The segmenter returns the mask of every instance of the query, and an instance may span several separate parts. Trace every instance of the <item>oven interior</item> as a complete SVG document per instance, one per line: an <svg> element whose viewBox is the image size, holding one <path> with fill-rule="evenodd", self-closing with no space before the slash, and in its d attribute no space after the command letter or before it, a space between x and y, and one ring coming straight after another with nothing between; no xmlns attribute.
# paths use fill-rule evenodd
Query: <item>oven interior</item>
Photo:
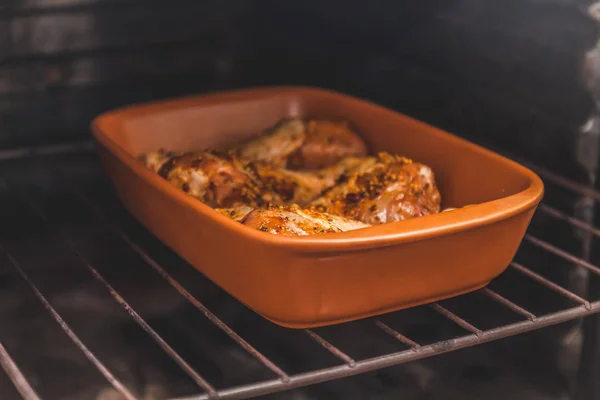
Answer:
<svg viewBox="0 0 600 400"><path fill-rule="evenodd" d="M442 399L600 399L600 319L593 315L600 312L600 222L594 208L600 196L597 185L599 121L595 102L594 51L599 35L589 1L547 0L379 2L339 1L320 2L157 0L9 0L0 7L0 366L0 399L163 399L244 398L256 396L272 399ZM320 86L366 98L492 148L533 168L545 180L546 196L515 259L507 271L485 289L445 301L354 322L310 330L289 330L269 323L226 294L146 231L123 210L98 164L90 142L89 121L99 113L125 104L233 88L279 84Z"/></svg>

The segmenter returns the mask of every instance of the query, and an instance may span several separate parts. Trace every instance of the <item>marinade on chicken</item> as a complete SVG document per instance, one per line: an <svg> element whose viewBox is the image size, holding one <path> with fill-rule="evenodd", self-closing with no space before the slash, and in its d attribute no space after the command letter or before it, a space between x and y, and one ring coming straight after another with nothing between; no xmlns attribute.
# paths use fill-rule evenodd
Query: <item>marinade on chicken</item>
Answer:
<svg viewBox="0 0 600 400"><path fill-rule="evenodd" d="M322 193L337 184L341 176L351 173L356 168L362 164L362 159L358 158L351 157L340 160L333 165L318 170L306 171L297 171L281 168L274 167L263 162L251 162L245 165L251 170L253 176L263 184L266 190L272 192L278 196L280 200L280 205L297 204L303 206L308 204L317 198Z"/></svg>
<svg viewBox="0 0 600 400"><path fill-rule="evenodd" d="M264 134L233 149L233 153L244 160L257 161L262 161L274 167L295 170L315 170L330 166L348 157L361 157L367 155L367 148L364 142L349 126L345 121L313 120L306 121L298 118L284 120Z"/></svg>
<svg viewBox="0 0 600 400"><path fill-rule="evenodd" d="M250 227L275 234L293 236L332 232L342 232L374 225L400 221L440 212L441 200L433 171L427 166L404 157L383 152L373 156L367 156L365 143L343 122L316 120L305 121L297 118L285 120L268 132L258 138L234 148L221 151L184 152L160 151L144 154L141 159L147 167L187 194L196 198L232 219Z"/></svg>
<svg viewBox="0 0 600 400"><path fill-rule="evenodd" d="M168 154L160 152L146 154L143 159L147 167L153 170L172 185L193 197L212 207L232 207L240 205L247 205L255 207L265 206L272 203L279 204L281 201L277 195L266 190L263 184L244 168L244 165L235 158L226 153L208 152L191 152L175 154Z"/></svg>
<svg viewBox="0 0 600 400"><path fill-rule="evenodd" d="M235 205L244 204L256 207L270 205L278 206L295 204L306 205L315 199L324 191L336 184L341 176L348 173L361 164L361 160L357 158L346 158L331 166L316 171L296 171L274 167L263 162L242 161L228 153L210 152L168 153L160 151L146 154L143 159L147 167L154 171L173 185L194 197L213 207L231 207Z"/></svg>
<svg viewBox="0 0 600 400"><path fill-rule="evenodd" d="M376 157L367 157L362 160L362 165L340 178L340 183L332 187L312 203L318 210L356 220L372 225L399 221L440 212L441 197L436 184L433 171L428 166L414 162L407 158L380 152Z"/></svg>
<svg viewBox="0 0 600 400"><path fill-rule="evenodd" d="M244 206L227 209L217 209L217 211L244 225L261 231L284 236L301 236L328 233L336 233L349 231L364 228L370 226L361 222L334 215L325 213L312 209L302 208L296 205L285 207L255 208Z"/></svg>

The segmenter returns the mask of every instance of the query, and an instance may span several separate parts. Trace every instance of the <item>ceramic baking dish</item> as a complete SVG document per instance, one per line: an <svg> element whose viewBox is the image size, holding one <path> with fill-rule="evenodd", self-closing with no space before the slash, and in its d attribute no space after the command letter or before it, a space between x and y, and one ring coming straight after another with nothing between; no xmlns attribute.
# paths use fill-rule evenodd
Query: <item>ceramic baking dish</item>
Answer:
<svg viewBox="0 0 600 400"><path fill-rule="evenodd" d="M102 114L92 124L98 152L119 197L129 212L161 240L225 290L258 313L280 325L297 328L321 326L371 316L446 298L480 288L504 271L516 252L543 193L543 183L533 172L516 163L476 145L391 110L345 95L319 89L298 87L277 87L234 91L134 106ZM445 207L473 206L430 216L348 232L301 237L281 237L249 228L231 220L175 188L143 166L136 156L159 149L182 150L213 148L247 139L288 116L346 119L365 140L372 152L383 150L399 153L429 165L435 172Z"/></svg>

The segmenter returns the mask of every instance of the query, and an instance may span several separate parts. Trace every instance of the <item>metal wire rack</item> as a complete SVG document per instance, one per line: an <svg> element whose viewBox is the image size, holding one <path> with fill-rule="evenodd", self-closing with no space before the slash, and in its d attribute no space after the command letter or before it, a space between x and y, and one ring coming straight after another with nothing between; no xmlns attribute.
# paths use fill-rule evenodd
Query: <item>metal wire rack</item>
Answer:
<svg viewBox="0 0 600 400"><path fill-rule="evenodd" d="M148 250L108 209L101 196L93 196L86 192L86 186L73 180L67 166L60 167L65 154L77 153L95 166L95 161L90 161L87 145L70 147L43 150L29 149L0 155L5 161L22 165L17 170L33 165L38 183L49 180L56 182L93 215L97 222L111 231L185 300L266 370L271 378L229 387L217 387L190 361L191 357L174 348L128 301L126 295L119 292L101 270L95 266L76 236L62 228L61 221L47 214L40 196L42 190L13 176L5 176L1 182L4 192L17 201L30 214L29 219L45 227L76 256L78 262L129 316L197 386L198 394L181 397L190 400L244 398L281 391L362 373L440 354L530 331L600 312L600 300L586 298L558 284L523 262L512 261L509 269L569 302L569 306L548 312L537 312L513 299L511 295L492 287L481 289L479 293L516 316L517 321L489 328L478 326L470 316L461 315L443 302L431 304L429 308L461 329L463 333L454 337L429 343L421 343L388 320L385 315L365 321L399 343L399 350L370 357L358 359L321 333L319 329L305 330L304 335L338 360L335 364L298 373L290 372L246 339L187 289L188 283L182 283L171 274L168 265L162 265ZM5 243L0 243L0 251L6 259L5 265L0 264L0 270L11 268L31 290L35 296L72 342L103 377L124 399L136 399L134 392L103 361L103 356L89 348L68 320L59 313L39 285L31 277L30 269L23 266ZM40 398L35 388L20 367L20 359L12 356L3 344L0 330L0 364L22 397L28 400ZM600 267L529 232L524 239L525 244L565 261L572 268L581 268L600 276ZM542 169L535 168L548 185L599 201L600 193ZM600 229L573 217L548 203L543 203L537 213L565 223L572 227L600 238Z"/></svg>

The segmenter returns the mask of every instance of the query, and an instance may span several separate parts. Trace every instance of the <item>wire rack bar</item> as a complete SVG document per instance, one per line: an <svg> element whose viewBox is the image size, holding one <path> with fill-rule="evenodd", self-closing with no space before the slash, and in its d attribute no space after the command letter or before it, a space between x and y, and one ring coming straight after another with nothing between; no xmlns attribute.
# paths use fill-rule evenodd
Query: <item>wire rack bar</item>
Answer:
<svg viewBox="0 0 600 400"><path fill-rule="evenodd" d="M566 260L574 263L581 267L585 268L598 275L600 275L600 268L582 259L572 255L569 253L547 242L537 238L527 233L524 238L529 242L545 250Z"/></svg>
<svg viewBox="0 0 600 400"><path fill-rule="evenodd" d="M16 389L25 400L40 400L40 397L29 383L23 374L0 341L0 366L7 374L9 378L13 383Z"/></svg>
<svg viewBox="0 0 600 400"><path fill-rule="evenodd" d="M554 184L591 198L597 201L600 201L600 192L587 186L570 180L546 169L528 162L520 160L520 163L527 166L532 169L543 179Z"/></svg>
<svg viewBox="0 0 600 400"><path fill-rule="evenodd" d="M74 332L55 309L51 305L43 294L39 290L15 259L7 250L0 246L0 251L4 253L15 269L29 286L35 295L67 335L82 352L85 356L98 370L114 388L122 395L124 399L131 400L136 400L136 398L106 367L88 348Z"/></svg>
<svg viewBox="0 0 600 400"><path fill-rule="evenodd" d="M515 312L525 317L529 320L535 322L537 318L534 314L522 307L512 302L496 292L488 288L484 288L479 291L498 303L503 305Z"/></svg>
<svg viewBox="0 0 600 400"><path fill-rule="evenodd" d="M480 336L471 334L457 338L420 347L418 352L411 350L388 354L356 362L354 367L343 365L306 373L291 376L289 383L284 383L279 380L273 380L247 385L240 386L219 391L219 395L224 399L236 399L247 398L318 383L384 368L476 345L557 324L581 317L600 312L600 300L592 303L590 309L580 306L541 316L533 323L528 320L484 331ZM208 398L204 395L184 397L175 400L204 400Z"/></svg>
<svg viewBox="0 0 600 400"><path fill-rule="evenodd" d="M0 150L0 161L30 157L49 155L56 155L81 152L84 151L88 151L93 149L93 143L90 141L84 141L82 142L74 142L56 145L38 146L27 147L5 150Z"/></svg>
<svg viewBox="0 0 600 400"><path fill-rule="evenodd" d="M307 329L304 331L315 341L328 351L337 357L345 362L348 366L352 368L355 366L356 362L350 357L342 351L333 345L322 337L311 330Z"/></svg>
<svg viewBox="0 0 600 400"><path fill-rule="evenodd" d="M102 283L112 296L131 316L141 328L176 362L196 383L200 387L209 393L210 397L217 397L215 389L199 374L153 329L147 323L124 299L98 272L79 252L76 252L79 257L86 267L97 280Z"/></svg>
<svg viewBox="0 0 600 400"><path fill-rule="evenodd" d="M210 398L214 398L218 397L215 389L199 374L142 318L125 300L102 276L82 254L78 250L75 244L53 224L43 212L27 195L16 189L15 191L24 202L35 214L55 231L59 234L61 238L76 255L96 280L102 284L119 304L134 320L188 375L196 384L207 392Z"/></svg>
<svg viewBox="0 0 600 400"><path fill-rule="evenodd" d="M378 320L375 323L378 327L391 336L395 338L407 346L413 351L417 352L420 348L419 344L385 324Z"/></svg>
<svg viewBox="0 0 600 400"><path fill-rule="evenodd" d="M191 294L147 253L138 245L118 226L103 212L81 192L71 186L73 193L93 212L108 226L149 265L157 272L186 299L199 310L212 322L216 325L245 350L262 364L278 375L281 379L285 381L289 380L289 376L279 367L246 341Z"/></svg>
<svg viewBox="0 0 600 400"><path fill-rule="evenodd" d="M538 209L543 212L558 219L566 221L576 227L591 233L597 237L600 237L600 229L588 224L583 221L570 216L546 204L540 204Z"/></svg>
<svg viewBox="0 0 600 400"><path fill-rule="evenodd" d="M524 274L535 280L541 284L582 305L587 309L590 309L591 305L587 300L581 297L559 285L547 279L533 271L522 265L516 262L511 262L511 266L519 271Z"/></svg>
<svg viewBox="0 0 600 400"><path fill-rule="evenodd" d="M437 303L434 303L429 306L439 313L452 321L463 328L478 336L482 336L482 331L471 324L462 318Z"/></svg>

